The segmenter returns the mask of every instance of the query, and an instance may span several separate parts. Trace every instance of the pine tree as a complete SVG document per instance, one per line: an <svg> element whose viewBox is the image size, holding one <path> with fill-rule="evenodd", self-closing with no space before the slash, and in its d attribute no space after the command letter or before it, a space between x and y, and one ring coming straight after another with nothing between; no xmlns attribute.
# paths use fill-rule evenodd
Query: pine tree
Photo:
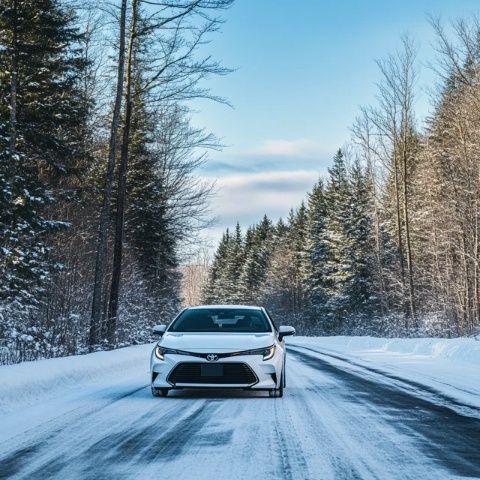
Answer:
<svg viewBox="0 0 480 480"><path fill-rule="evenodd" d="M372 292L374 281L374 263L373 259L374 241L372 232L371 201L367 177L357 161L348 172L343 154L339 151L330 170L330 180L325 193L326 207L325 241L327 257L325 267L326 273L327 313L331 330L339 332L346 329L352 332L354 328L364 328L366 316L372 314L374 296Z"/></svg>
<svg viewBox="0 0 480 480"><path fill-rule="evenodd" d="M305 280L308 268L307 247L307 210L303 201L300 208L289 217L289 228L287 238L288 243L292 252L292 271L290 280L292 287L292 315L302 316L305 305Z"/></svg>
<svg viewBox="0 0 480 480"><path fill-rule="evenodd" d="M289 243L289 235L290 225L280 219L275 227L271 243L271 252L261 299L261 303L265 305L275 318L279 319L290 318L292 311L292 294L293 288L292 275L292 268L294 264L294 254ZM290 217L295 214L291 212Z"/></svg>
<svg viewBox="0 0 480 480"><path fill-rule="evenodd" d="M363 327L360 323L364 323L367 318L372 316L376 310L374 306L375 295L373 291L375 284L374 270L375 271L373 226L371 196L368 179L357 160L353 165L350 176L351 199L350 218L347 231L349 246L350 272L351 276L348 284L348 289L350 305L350 315L356 316L356 327Z"/></svg>
<svg viewBox="0 0 480 480"><path fill-rule="evenodd" d="M149 287L150 295L156 307L157 312L173 313L179 304L179 285L177 247L178 242L175 233L175 228L169 216L168 203L162 169L158 166L163 161L154 147L155 131L154 117L148 113L139 87L140 79L137 79L133 107L126 195L128 199L125 216L125 233L141 272ZM170 146L165 145L166 152Z"/></svg>
<svg viewBox="0 0 480 480"><path fill-rule="evenodd" d="M351 218L350 211L352 199L343 152L339 150L333 160L333 165L329 170L330 176L326 191L327 213L326 243L329 252L329 256L325 268L328 281L328 298L327 307L329 318L329 328L335 331L340 331L348 316L350 306L348 288L352 273L349 251L348 231Z"/></svg>
<svg viewBox="0 0 480 480"><path fill-rule="evenodd" d="M310 319L310 323L320 325L324 318L328 296L328 281L326 273L326 267L329 257L329 253L326 236L327 210L325 195L325 189L323 181L320 179L315 185L308 197L308 225L306 247L308 258L308 267L305 280L307 296L306 303L306 308Z"/></svg>
<svg viewBox="0 0 480 480"><path fill-rule="evenodd" d="M307 212L304 203L296 210L291 210L285 224L281 218L276 226L271 242L269 259L265 284L263 289L262 302L278 319L288 321L297 327L300 332L306 333L308 329L304 321L306 291L305 277L308 266L308 258L306 254L307 226Z"/></svg>
<svg viewBox="0 0 480 480"><path fill-rule="evenodd" d="M256 235L256 226L254 225L248 227L244 236L243 245L243 262L242 267L240 272L240 276L237 283L237 288L238 296L241 300L242 303L247 303L251 300L248 300L249 297L248 292L249 284L247 280L246 276L244 272L246 259L250 257L254 248Z"/></svg>
<svg viewBox="0 0 480 480"><path fill-rule="evenodd" d="M56 0L7 0L2 7L0 18L0 65L0 234L1 241L0 279L3 300L8 302L17 301L25 305L35 305L41 298L50 273L55 266L55 260L49 256L48 235L65 226L61 218L56 218L54 210L48 208L54 198L69 198L68 177L78 173L77 168L79 158L83 158L86 117L88 106L79 84L85 65L78 47L80 35L73 25L74 17L72 11L62 8Z"/></svg>
<svg viewBox="0 0 480 480"><path fill-rule="evenodd" d="M262 220L255 228L251 244L246 250L245 262L241 278L241 282L245 290L245 302L253 304L258 303L262 295L262 290L265 286L265 280L271 252L271 242L274 230L271 220L265 214Z"/></svg>
<svg viewBox="0 0 480 480"><path fill-rule="evenodd" d="M289 228L282 218L280 218L277 223L275 227L274 238L274 245L275 245L279 242L287 235Z"/></svg>
<svg viewBox="0 0 480 480"><path fill-rule="evenodd" d="M222 276L223 280L222 283L224 292L223 303L238 304L243 302L243 294L240 282L241 274L244 262L244 246L242 233L239 223L237 223L234 234L231 239L228 245L227 260L226 259L227 264Z"/></svg>
<svg viewBox="0 0 480 480"><path fill-rule="evenodd" d="M223 292L224 286L222 282L227 265L228 253L229 249L230 235L228 228L224 234L223 234L216 251L214 257L211 267L210 267L208 279L203 295L203 302L209 304L218 304L223 302Z"/></svg>

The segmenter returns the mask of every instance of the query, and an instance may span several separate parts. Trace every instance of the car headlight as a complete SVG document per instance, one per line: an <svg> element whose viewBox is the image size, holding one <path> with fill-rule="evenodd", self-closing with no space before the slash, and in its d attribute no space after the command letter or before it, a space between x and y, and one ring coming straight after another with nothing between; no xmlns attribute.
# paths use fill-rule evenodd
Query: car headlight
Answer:
<svg viewBox="0 0 480 480"><path fill-rule="evenodd" d="M276 346L275 345L271 345L270 347L251 350L238 352L230 356L237 355L262 355L264 361L269 360L274 356L276 350Z"/></svg>
<svg viewBox="0 0 480 480"><path fill-rule="evenodd" d="M182 354L182 352L174 349L166 348L165 348L158 345L155 348L155 355L158 359L163 361L164 359L164 355L167 354Z"/></svg>
<svg viewBox="0 0 480 480"><path fill-rule="evenodd" d="M276 350L276 346L274 345L271 346L263 350L263 359L264 361L269 360L274 356Z"/></svg>
<svg viewBox="0 0 480 480"><path fill-rule="evenodd" d="M164 359L164 354L165 352L163 348L157 345L154 350L156 358L163 361Z"/></svg>

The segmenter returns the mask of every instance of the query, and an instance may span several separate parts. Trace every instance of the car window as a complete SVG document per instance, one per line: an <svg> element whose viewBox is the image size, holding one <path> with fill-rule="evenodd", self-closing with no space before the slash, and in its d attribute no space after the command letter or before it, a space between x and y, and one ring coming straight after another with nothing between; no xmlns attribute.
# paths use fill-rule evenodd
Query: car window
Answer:
<svg viewBox="0 0 480 480"><path fill-rule="evenodd" d="M222 309L218 308L206 309L192 308L184 311L173 323L169 329L172 332L213 332L226 333L271 332L271 326L263 312L257 309Z"/></svg>
<svg viewBox="0 0 480 480"><path fill-rule="evenodd" d="M270 312L271 311L266 310L268 316L271 322L272 323L275 330L278 331L278 328Z"/></svg>

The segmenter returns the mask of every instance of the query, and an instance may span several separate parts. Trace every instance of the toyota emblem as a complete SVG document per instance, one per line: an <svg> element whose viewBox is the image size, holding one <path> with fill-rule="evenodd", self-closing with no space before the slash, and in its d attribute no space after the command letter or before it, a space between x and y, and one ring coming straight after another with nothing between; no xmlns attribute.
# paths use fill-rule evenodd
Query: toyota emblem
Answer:
<svg viewBox="0 0 480 480"><path fill-rule="evenodd" d="M211 362L219 360L218 359L218 355L216 354L211 353L207 355L206 359Z"/></svg>

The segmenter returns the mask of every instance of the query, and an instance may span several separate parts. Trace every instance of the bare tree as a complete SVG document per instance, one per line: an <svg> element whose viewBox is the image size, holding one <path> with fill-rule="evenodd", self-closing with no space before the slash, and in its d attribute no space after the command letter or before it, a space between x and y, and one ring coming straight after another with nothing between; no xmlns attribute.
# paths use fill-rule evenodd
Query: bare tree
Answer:
<svg viewBox="0 0 480 480"><path fill-rule="evenodd" d="M202 293L208 279L208 272L211 261L210 255L208 249L204 248L197 252L193 259L182 267L182 292L183 302L185 306L194 306L201 303Z"/></svg>
<svg viewBox="0 0 480 480"><path fill-rule="evenodd" d="M478 163L480 124L480 91L479 87L480 69L480 50L478 40L480 33L479 18L474 16L469 19L452 22L448 33L438 18L431 17L430 22L437 36L435 46L438 56L432 68L437 74L440 81L432 93L436 115L430 129L424 153L428 161L426 171L433 190L429 209L435 212L435 223L441 222L443 228L435 230L437 242L426 241L428 251L435 259L435 268L428 272L432 287L438 290L446 317L452 319L452 331L458 335L467 330L473 332L480 318L479 233L480 172Z"/></svg>
<svg viewBox="0 0 480 480"><path fill-rule="evenodd" d="M402 50L377 62L379 68L382 75L382 81L378 84L379 92L379 108L368 110L368 115L376 130L376 134L380 139L381 150L380 155L393 180L397 245L400 268L400 276L403 295L408 298L405 310L406 328L409 328L408 318L412 318L416 327L417 320L412 243L410 221L410 211L409 186L415 158L416 136L413 107L416 76L415 66L416 50L412 40L408 37L402 37Z"/></svg>
<svg viewBox="0 0 480 480"><path fill-rule="evenodd" d="M103 306L103 284L105 280L107 261L107 254L109 219L112 197L116 157L118 131L120 120L122 102L124 78L125 62L125 40L126 28L127 0L122 0L120 10L119 33L118 62L116 66L117 72L117 79L114 105L110 127L110 135L108 151L107 168L103 196L103 200L100 213L97 242L92 307L92 313L90 322L89 337L89 345L93 346L97 341L101 326Z"/></svg>
<svg viewBox="0 0 480 480"><path fill-rule="evenodd" d="M113 343L118 312L118 301L120 294L120 289L125 201L130 126L132 114L132 98L131 93L133 64L136 57L136 48L141 48L144 42L155 47L149 50L148 66L142 70L143 84L143 93L150 107L154 108L168 102L176 102L201 97L222 101L200 85L200 81L213 74L224 74L229 71L208 57L197 60L199 48L205 43L207 35L215 31L220 23L220 18L210 16L208 12L225 8L233 2L226 0L207 1L197 0L186 2L168 3L144 2L155 7L153 13L145 14L140 25L140 0L133 0L131 26L126 70L125 96L126 108L119 169L113 266L107 322L107 338Z"/></svg>
<svg viewBox="0 0 480 480"><path fill-rule="evenodd" d="M410 224L410 210L409 179L411 172L411 165L414 161L415 149L414 139L415 133L413 104L416 75L415 68L416 50L411 39L405 36L402 40L403 51L398 56L398 87L397 94L400 107L401 117L400 129L401 135L400 149L403 172L403 208L408 276L408 289L410 308L410 313L413 319L415 328L417 325L417 314L414 283L411 231Z"/></svg>
<svg viewBox="0 0 480 480"><path fill-rule="evenodd" d="M380 304L382 312L384 318L389 308L388 302L387 289L385 283L384 260L385 254L382 236L381 217L382 202L379 193L382 187L378 185L379 180L375 161L379 156L378 144L375 140L375 133L373 124L366 109L362 109L361 114L356 120L352 128L353 140L360 148L360 156L366 165L366 171L369 179L372 198L373 215L375 238L375 255L378 281L380 292Z"/></svg>
<svg viewBox="0 0 480 480"><path fill-rule="evenodd" d="M125 90L125 116L123 130L120 159L118 171L118 180L115 225L115 234L113 256L113 267L107 318L106 327L106 336L110 343L114 342L116 327L121 271L121 261L123 245L123 233L126 187L126 178L129 146L130 142L130 132L132 112L132 74L136 39L138 34L137 27L139 12L139 0L133 0L132 5L131 24L130 29L126 67Z"/></svg>

